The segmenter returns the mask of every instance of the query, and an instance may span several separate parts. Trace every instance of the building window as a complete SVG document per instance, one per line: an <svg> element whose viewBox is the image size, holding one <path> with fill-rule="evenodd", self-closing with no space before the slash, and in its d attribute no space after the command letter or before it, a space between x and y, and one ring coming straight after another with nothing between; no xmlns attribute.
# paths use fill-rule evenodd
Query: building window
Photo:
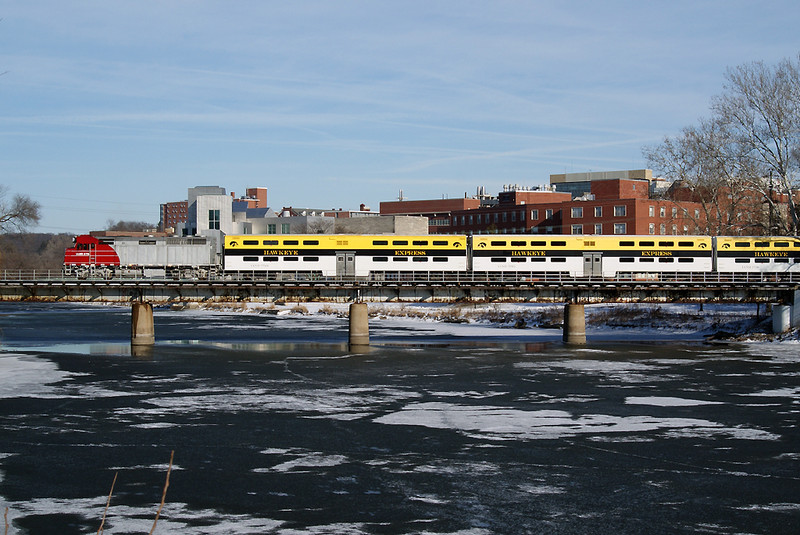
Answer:
<svg viewBox="0 0 800 535"><path fill-rule="evenodd" d="M546 212L545 219L548 220L553 218L553 210L551 209L546 209Z"/></svg>
<svg viewBox="0 0 800 535"><path fill-rule="evenodd" d="M672 207L672 211L671 212L672 218L676 218L677 216L677 207Z"/></svg>
<svg viewBox="0 0 800 535"><path fill-rule="evenodd" d="M673 224L672 227L672 235L677 235L678 231L678 226Z"/></svg>
<svg viewBox="0 0 800 535"><path fill-rule="evenodd" d="M699 219L700 213L701 212L697 209L695 209L694 212L694 217L696 220Z"/></svg>
<svg viewBox="0 0 800 535"><path fill-rule="evenodd" d="M583 208L581 207L573 207L571 210L571 217L574 218L582 218L583 216Z"/></svg>
<svg viewBox="0 0 800 535"><path fill-rule="evenodd" d="M536 221L539 218L538 209L534 209L536 210L531 210L531 216L530 216L532 221Z"/></svg>
<svg viewBox="0 0 800 535"><path fill-rule="evenodd" d="M476 217L476 221L479 226L482 222L482 215L480 214L479 213Z"/></svg>
<svg viewBox="0 0 800 535"><path fill-rule="evenodd" d="M655 233L655 223L650 223L649 226L649 234L654 235Z"/></svg>
<svg viewBox="0 0 800 535"><path fill-rule="evenodd" d="M626 223L615 223L614 226L614 234L626 234Z"/></svg>
<svg viewBox="0 0 800 535"><path fill-rule="evenodd" d="M626 215L626 206L622 205L623 206L614 206L614 216L617 217L622 217Z"/></svg>
<svg viewBox="0 0 800 535"><path fill-rule="evenodd" d="M463 214L462 216L460 216L462 226L466 224L466 218Z"/></svg>
<svg viewBox="0 0 800 535"><path fill-rule="evenodd" d="M502 214L502 220L503 222L507 222L507 214L508 213L504 212Z"/></svg>
<svg viewBox="0 0 800 535"><path fill-rule="evenodd" d="M660 224L659 233L661 235L665 235L666 233L666 225L664 224Z"/></svg>
<svg viewBox="0 0 800 535"><path fill-rule="evenodd" d="M598 206L594 207L594 216L598 218L601 217L602 217L602 208L601 206Z"/></svg>
<svg viewBox="0 0 800 535"><path fill-rule="evenodd" d="M578 235L583 234L583 225L578 224L576 225L572 225L572 234L576 234Z"/></svg>
<svg viewBox="0 0 800 535"><path fill-rule="evenodd" d="M517 214L516 211L512 211L511 214L511 220L512 222L516 222L517 218Z"/></svg>
<svg viewBox="0 0 800 535"><path fill-rule="evenodd" d="M268 224L267 227L267 233L270 234L276 234L277 232L276 227L278 226L275 224Z"/></svg>
<svg viewBox="0 0 800 535"><path fill-rule="evenodd" d="M653 206L649 206L649 217L654 217L655 215L655 207Z"/></svg>
<svg viewBox="0 0 800 535"><path fill-rule="evenodd" d="M659 212L661 218L667 217L666 216L666 211L664 206L661 206Z"/></svg>
<svg viewBox="0 0 800 535"><path fill-rule="evenodd" d="M216 230L220 230L220 210L209 210L208 216L209 220L209 229Z"/></svg>
<svg viewBox="0 0 800 535"><path fill-rule="evenodd" d="M290 232L290 224L286 223L282 223L281 226L281 233L284 234L289 234Z"/></svg>
<svg viewBox="0 0 800 535"><path fill-rule="evenodd" d="M602 233L602 224L595 224L594 227L594 233L598 235L601 235Z"/></svg>

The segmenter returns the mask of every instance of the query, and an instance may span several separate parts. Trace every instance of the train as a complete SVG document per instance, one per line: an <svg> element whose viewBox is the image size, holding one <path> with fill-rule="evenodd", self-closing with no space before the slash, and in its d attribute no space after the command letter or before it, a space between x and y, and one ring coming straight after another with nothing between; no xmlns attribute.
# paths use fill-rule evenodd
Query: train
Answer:
<svg viewBox="0 0 800 535"><path fill-rule="evenodd" d="M309 235L227 235L218 240L211 237L114 237L76 236L74 245L65 251L64 272L67 276L136 277L208 279L233 276L256 279L300 279L345 278L375 280L399 280L465 274L490 277L516 274L533 281L552 276L575 278L646 278L663 279L678 275L718 273L769 273L778 278L788 275L800 276L800 238L792 236L748 237L730 236L574 235L342 235L313 234Z"/></svg>

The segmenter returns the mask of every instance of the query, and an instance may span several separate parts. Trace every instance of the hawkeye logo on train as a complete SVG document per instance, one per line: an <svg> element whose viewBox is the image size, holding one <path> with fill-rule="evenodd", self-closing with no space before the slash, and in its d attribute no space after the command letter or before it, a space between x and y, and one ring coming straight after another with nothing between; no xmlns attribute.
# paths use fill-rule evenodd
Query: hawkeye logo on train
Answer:
<svg viewBox="0 0 800 535"><path fill-rule="evenodd" d="M515 250L511 250L511 256L546 256L545 251L535 250L520 250L522 251Z"/></svg>
<svg viewBox="0 0 800 535"><path fill-rule="evenodd" d="M300 251L295 250L271 249L273 250L264 250L262 254L264 255L283 256L298 256Z"/></svg>
<svg viewBox="0 0 800 535"><path fill-rule="evenodd" d="M755 257L787 257L789 256L788 252L778 252L756 251L754 254Z"/></svg>

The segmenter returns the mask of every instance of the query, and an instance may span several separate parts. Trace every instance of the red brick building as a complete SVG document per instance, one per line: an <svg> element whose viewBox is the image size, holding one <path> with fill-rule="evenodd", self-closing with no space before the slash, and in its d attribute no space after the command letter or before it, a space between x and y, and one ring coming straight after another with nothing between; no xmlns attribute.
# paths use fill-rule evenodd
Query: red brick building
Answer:
<svg viewBox="0 0 800 535"><path fill-rule="evenodd" d="M428 218L429 224L429 233L433 234L450 232L451 215L454 211L475 210L481 206L481 201L477 198L461 198L434 200L388 201L380 202L380 215L401 215L424 216Z"/></svg>
<svg viewBox="0 0 800 535"><path fill-rule="evenodd" d="M159 230L163 231L169 228L175 228L177 224L187 222L188 216L188 201L178 201L166 203L160 205L160 213Z"/></svg>
<svg viewBox="0 0 800 535"><path fill-rule="evenodd" d="M546 191L509 190L499 193L498 204L493 206L485 206L479 209L455 210L452 214L450 226L440 232L456 234L485 234L560 233L561 225L561 204L571 200L571 194Z"/></svg>
<svg viewBox="0 0 800 535"><path fill-rule="evenodd" d="M499 202L496 206L477 209L453 211L451 225L444 232L458 234L610 234L671 235L696 234L699 229L697 221L702 221L703 216L700 203L649 199L649 184L647 180L612 179L591 181L591 194L573 200L571 194L552 191L504 191L499 196Z"/></svg>

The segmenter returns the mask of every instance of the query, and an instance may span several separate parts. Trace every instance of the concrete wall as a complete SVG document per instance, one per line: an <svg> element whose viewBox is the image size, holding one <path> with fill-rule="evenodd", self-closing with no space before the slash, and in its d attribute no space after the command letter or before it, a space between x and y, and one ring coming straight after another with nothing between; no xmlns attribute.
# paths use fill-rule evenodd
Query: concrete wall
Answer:
<svg viewBox="0 0 800 535"><path fill-rule="evenodd" d="M336 219L334 233L339 234L387 234L410 235L428 235L428 218L419 216L381 216L379 217L364 217Z"/></svg>

